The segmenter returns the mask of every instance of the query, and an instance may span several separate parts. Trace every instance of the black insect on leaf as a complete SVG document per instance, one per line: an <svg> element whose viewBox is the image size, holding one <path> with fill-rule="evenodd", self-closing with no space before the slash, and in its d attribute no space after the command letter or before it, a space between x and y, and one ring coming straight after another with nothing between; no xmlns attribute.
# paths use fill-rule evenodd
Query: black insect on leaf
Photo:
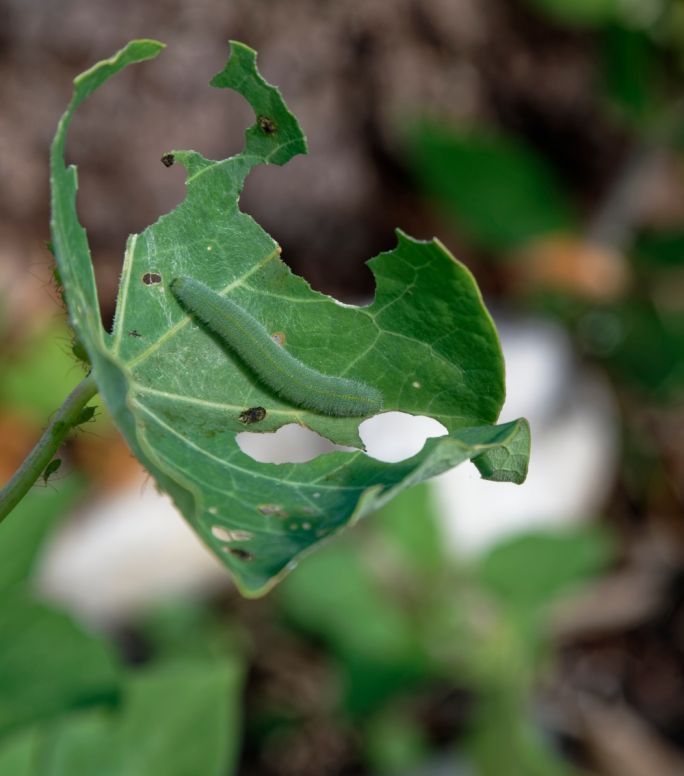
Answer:
<svg viewBox="0 0 684 776"><path fill-rule="evenodd" d="M240 413L239 418L240 422L247 425L262 421L268 413L264 407L259 406L249 408Z"/></svg>
<svg viewBox="0 0 684 776"><path fill-rule="evenodd" d="M258 125L261 130L266 134L274 134L277 130L277 126L273 119L269 118L268 116L260 115L257 120Z"/></svg>

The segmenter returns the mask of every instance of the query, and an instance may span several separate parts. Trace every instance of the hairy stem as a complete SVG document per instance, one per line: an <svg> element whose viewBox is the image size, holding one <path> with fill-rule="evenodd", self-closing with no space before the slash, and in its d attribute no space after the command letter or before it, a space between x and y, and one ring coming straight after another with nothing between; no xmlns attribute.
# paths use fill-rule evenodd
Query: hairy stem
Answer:
<svg viewBox="0 0 684 776"><path fill-rule="evenodd" d="M91 375L87 375L76 387L57 411L37 443L9 482L0 492L0 522L12 511L43 473L64 440L78 419L84 407L97 392L97 386Z"/></svg>

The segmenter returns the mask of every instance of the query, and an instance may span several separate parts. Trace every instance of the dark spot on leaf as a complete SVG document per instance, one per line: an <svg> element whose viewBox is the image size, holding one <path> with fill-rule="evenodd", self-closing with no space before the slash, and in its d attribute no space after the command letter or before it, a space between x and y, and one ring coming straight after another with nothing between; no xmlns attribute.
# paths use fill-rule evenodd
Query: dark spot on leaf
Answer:
<svg viewBox="0 0 684 776"><path fill-rule="evenodd" d="M169 167L173 165L175 161L175 156L171 153L166 153L161 157L161 161L164 166Z"/></svg>
<svg viewBox="0 0 684 776"><path fill-rule="evenodd" d="M245 561L249 561L253 560L253 554L245 550L238 548L234 548L226 548L229 553L235 557L241 560Z"/></svg>
<svg viewBox="0 0 684 776"><path fill-rule="evenodd" d="M142 278L142 282L147 285L151 285L158 284L162 282L162 278L160 274L155 272L150 272L145 274L144 274Z"/></svg>
<svg viewBox="0 0 684 776"><path fill-rule="evenodd" d="M257 119L257 123L259 127L264 134L274 134L277 130L277 124L270 118L261 114Z"/></svg>
<svg viewBox="0 0 684 776"><path fill-rule="evenodd" d="M275 516L281 518L285 518L289 516L289 513L285 510L283 506L278 504L261 504L257 506L258 511L265 515L270 516Z"/></svg>
<svg viewBox="0 0 684 776"><path fill-rule="evenodd" d="M135 329L133 329L128 332L129 336L136 337L134 338L139 338L143 336Z"/></svg>
<svg viewBox="0 0 684 776"><path fill-rule="evenodd" d="M253 424L261 421L266 417L267 413L265 408L259 406L255 407L249 408L240 413L239 417L239 421L244 424Z"/></svg>

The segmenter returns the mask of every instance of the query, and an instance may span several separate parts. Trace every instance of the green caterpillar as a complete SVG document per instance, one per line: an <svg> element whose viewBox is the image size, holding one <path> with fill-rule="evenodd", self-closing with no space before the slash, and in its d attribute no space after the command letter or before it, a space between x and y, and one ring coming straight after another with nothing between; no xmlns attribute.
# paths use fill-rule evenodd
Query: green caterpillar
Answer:
<svg viewBox="0 0 684 776"><path fill-rule="evenodd" d="M334 416L346 417L370 415L382 410L383 396L378 390L359 381L322 374L295 358L273 340L265 328L239 305L217 293L198 280L187 277L177 277L170 283L172 292L185 308L210 329L244 361L268 387L278 395L296 405Z"/></svg>

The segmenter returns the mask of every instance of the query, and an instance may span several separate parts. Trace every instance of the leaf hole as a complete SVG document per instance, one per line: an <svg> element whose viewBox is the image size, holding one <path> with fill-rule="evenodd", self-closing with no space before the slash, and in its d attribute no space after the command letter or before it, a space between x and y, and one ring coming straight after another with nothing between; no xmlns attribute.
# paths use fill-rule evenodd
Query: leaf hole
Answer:
<svg viewBox="0 0 684 776"><path fill-rule="evenodd" d="M262 463L301 463L309 461L325 453L336 451L346 451L357 452L356 448L338 445L310 430L296 424L288 424L271 433L241 432L237 434L236 440L241 450L252 459Z"/></svg>
<svg viewBox="0 0 684 776"><path fill-rule="evenodd" d="M236 529L227 529L222 526L214 525L211 529L212 535L218 540L223 542L246 541L253 539L253 534L248 531Z"/></svg>
<svg viewBox="0 0 684 776"><path fill-rule="evenodd" d="M427 439L446 435L448 431L440 422L430 417L393 411L378 415L363 421L359 427L359 434L370 457L385 462L397 462L408 459L421 451Z"/></svg>

